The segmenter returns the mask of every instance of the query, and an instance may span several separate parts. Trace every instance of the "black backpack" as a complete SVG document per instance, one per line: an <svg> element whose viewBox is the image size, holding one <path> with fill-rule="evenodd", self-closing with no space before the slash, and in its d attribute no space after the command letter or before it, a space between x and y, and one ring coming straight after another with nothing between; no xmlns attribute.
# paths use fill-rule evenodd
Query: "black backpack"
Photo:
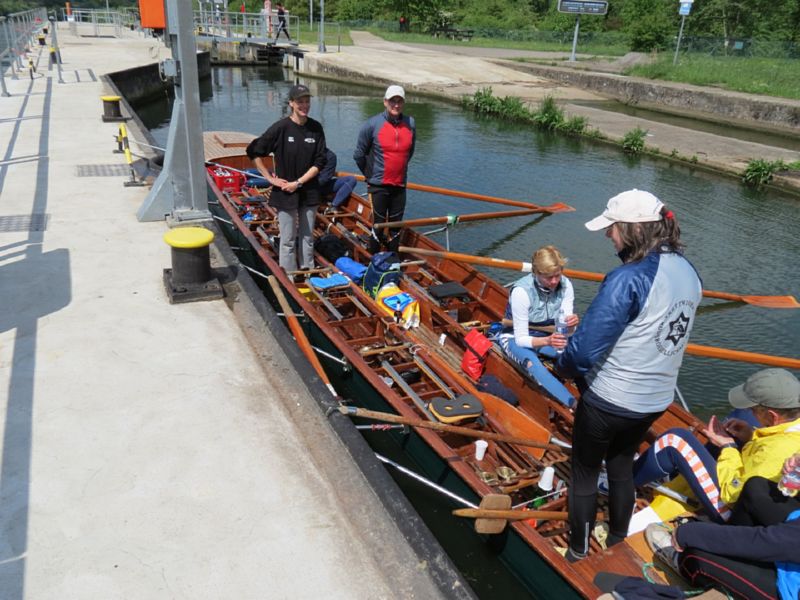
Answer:
<svg viewBox="0 0 800 600"><path fill-rule="evenodd" d="M400 264L400 259L398 254L394 252L381 252L373 255L364 277L363 289L372 297L375 298L380 288L389 283L398 283L401 277Z"/></svg>
<svg viewBox="0 0 800 600"><path fill-rule="evenodd" d="M331 263L335 263L340 258L348 254L348 249L344 242L335 235L330 233L322 236L314 242L314 246L316 251L320 253L323 257Z"/></svg>

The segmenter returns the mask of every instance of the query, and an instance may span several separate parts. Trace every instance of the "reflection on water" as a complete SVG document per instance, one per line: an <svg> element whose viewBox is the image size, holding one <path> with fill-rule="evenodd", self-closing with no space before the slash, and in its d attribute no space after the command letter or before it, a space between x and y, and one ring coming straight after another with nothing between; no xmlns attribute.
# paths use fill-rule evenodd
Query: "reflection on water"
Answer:
<svg viewBox="0 0 800 600"><path fill-rule="evenodd" d="M629 160L616 149L584 140L569 139L471 115L449 104L409 96L406 111L417 119L418 142L410 170L410 181L545 204L560 201L574 206L577 212L458 225L450 236L452 250L514 260L528 260L533 250L543 244L556 243L570 259L572 268L604 272L618 264L610 242L600 233L588 233L582 223L601 212L609 196L633 187L653 191L675 211L682 228L688 256L700 273L707 289L746 294L800 294L800 235L800 206L796 199L771 191L753 191L732 179L646 157ZM294 83L281 68L213 68L212 77L213 95L203 99L204 128L240 130L258 134L285 113L288 88ZM705 301L692 337L695 343L787 356L797 356L800 345L800 310L778 310ZM328 145L338 153L340 170L356 171L351 155L360 126L367 117L383 109L379 89L305 79L314 96L310 115L324 123ZM686 356L679 387L696 412L702 416L727 409L727 390L742 381L759 366ZM410 191L407 213L408 218L493 210L493 205ZM166 141L169 114L163 105L142 107L140 113L161 143ZM597 284L577 281L575 285L579 312L593 299ZM514 272L491 270L493 276L506 283L517 277ZM437 241L444 243L444 234L436 234Z"/></svg>

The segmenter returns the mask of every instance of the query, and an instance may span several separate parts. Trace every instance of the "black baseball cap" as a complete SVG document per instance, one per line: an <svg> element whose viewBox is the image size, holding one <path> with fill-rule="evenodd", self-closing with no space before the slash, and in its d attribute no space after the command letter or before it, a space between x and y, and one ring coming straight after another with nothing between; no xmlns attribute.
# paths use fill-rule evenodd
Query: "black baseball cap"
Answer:
<svg viewBox="0 0 800 600"><path fill-rule="evenodd" d="M289 100L293 101L305 96L312 97L312 95L308 87L301 84L299 84L292 87L289 92Z"/></svg>

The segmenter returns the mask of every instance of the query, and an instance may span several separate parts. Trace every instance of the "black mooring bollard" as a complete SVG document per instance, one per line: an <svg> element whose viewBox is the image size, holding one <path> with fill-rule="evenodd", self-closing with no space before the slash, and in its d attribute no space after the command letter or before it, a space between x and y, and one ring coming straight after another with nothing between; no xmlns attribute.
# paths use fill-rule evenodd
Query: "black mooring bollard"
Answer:
<svg viewBox="0 0 800 600"><path fill-rule="evenodd" d="M164 269L164 279L165 287L171 303L180 303L193 301L217 299L223 297L223 290L218 280L211 275L209 247L214 238L213 232L201 227L180 227L171 230L164 234L164 240L171 248L172 269Z"/></svg>
<svg viewBox="0 0 800 600"><path fill-rule="evenodd" d="M122 116L120 104L121 98L120 96L100 96L103 103L104 114L102 116L102 120L105 122L125 121L128 119Z"/></svg>

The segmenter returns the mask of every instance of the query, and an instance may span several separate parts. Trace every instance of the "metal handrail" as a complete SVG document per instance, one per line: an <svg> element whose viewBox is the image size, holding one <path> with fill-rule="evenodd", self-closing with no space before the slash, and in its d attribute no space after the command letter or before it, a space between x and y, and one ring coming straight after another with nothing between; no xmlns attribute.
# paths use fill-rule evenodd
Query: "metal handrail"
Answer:
<svg viewBox="0 0 800 600"><path fill-rule="evenodd" d="M9 96L5 81L5 69L7 65L10 70L12 79L18 79L18 72L23 69L22 57L33 44L34 38L41 28L48 25L46 8L37 8L10 14L6 17L0 17L0 34L4 43L0 47L0 87L4 97Z"/></svg>

